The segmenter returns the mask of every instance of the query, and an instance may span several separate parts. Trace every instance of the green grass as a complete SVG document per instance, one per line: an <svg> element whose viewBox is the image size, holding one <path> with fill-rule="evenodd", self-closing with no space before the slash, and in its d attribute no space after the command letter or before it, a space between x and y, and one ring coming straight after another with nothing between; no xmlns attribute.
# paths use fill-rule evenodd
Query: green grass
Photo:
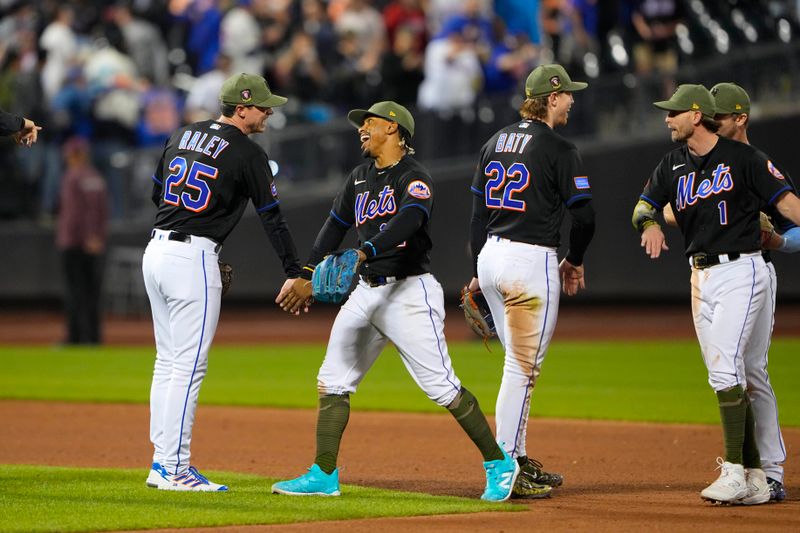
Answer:
<svg viewBox="0 0 800 533"><path fill-rule="evenodd" d="M533 416L700 423L717 423L719 415L696 341L657 342L555 342L551 347L534 394L532 410ZM46 347L0 347L0 398L147 403L153 362L152 348L55 349ZM268 345L240 347L220 346L212 348L208 373L200 397L201 404L242 405L311 408L317 406L316 374L324 353L323 345ZM368 374L353 399L354 409L424 412L442 412L414 384L393 348L388 348ZM502 369L502 352L495 342L489 354L479 342L450 344L450 350L458 377L479 398L486 413L493 412ZM770 354L770 376L779 399L782 425L800 426L800 389L792 383L800 371L800 339L775 339Z"/></svg>
<svg viewBox="0 0 800 533"><path fill-rule="evenodd" d="M236 489L224 494L159 492L145 487L141 470L82 469L54 467L6 465L0 468L0 531L7 532L49 531L58 532L167 528L259 524L278 524L327 520L520 510L525 507L483 502L479 500L347 486L343 486L343 496L338 498L300 498L272 495L269 491L273 480L252 475L211 472L216 481L231 484Z"/></svg>

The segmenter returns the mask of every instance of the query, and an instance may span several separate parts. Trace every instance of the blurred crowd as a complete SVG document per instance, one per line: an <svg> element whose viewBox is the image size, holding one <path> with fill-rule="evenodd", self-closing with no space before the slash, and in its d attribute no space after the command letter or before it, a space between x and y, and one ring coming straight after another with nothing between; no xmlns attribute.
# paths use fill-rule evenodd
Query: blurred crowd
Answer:
<svg viewBox="0 0 800 533"><path fill-rule="evenodd" d="M94 164L108 183L113 219L124 215L123 169L130 165L130 148L160 147L174 129L184 123L218 116L218 89L229 74L242 71L264 74L276 93L290 96L290 103L271 119L271 128L298 123L322 124L342 115L349 109L387 98L444 117L472 109L479 99L517 94L529 71L540 63L560 62L578 79L595 78L606 72L658 73L668 94L682 55L705 53L706 45L687 52L686 31L690 14L702 22L701 11L728 21L736 8L750 21L767 14L796 21L797 2L776 0L695 2L689 0L211 0L0 0L0 107L31 118L44 127L39 148L28 153L20 165L7 145L0 147L0 163L23 184L35 181L36 198L33 210L46 216L56 211L63 163L62 142L74 136L90 139ZM0 199L0 217L14 216L20 208Z"/></svg>

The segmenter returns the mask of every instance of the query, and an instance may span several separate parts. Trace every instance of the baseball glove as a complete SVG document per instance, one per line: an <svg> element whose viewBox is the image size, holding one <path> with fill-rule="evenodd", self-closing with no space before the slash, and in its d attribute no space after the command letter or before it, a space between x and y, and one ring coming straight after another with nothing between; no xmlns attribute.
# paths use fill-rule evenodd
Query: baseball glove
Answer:
<svg viewBox="0 0 800 533"><path fill-rule="evenodd" d="M774 227L769 218L764 212L760 212L760 226L761 234L760 232L761 247L766 249L771 239L774 232Z"/></svg>
<svg viewBox="0 0 800 533"><path fill-rule="evenodd" d="M359 256L357 250L353 249L334 252L326 257L316 267L312 276L312 293L315 300L320 302L339 303L350 293L355 283L359 266Z"/></svg>
<svg viewBox="0 0 800 533"><path fill-rule="evenodd" d="M219 266L222 286L221 296L225 296L225 295L229 290L231 286L233 277L233 268L231 264L220 261L218 262Z"/></svg>
<svg viewBox="0 0 800 533"><path fill-rule="evenodd" d="M466 321L472 330L486 342L491 338L496 336L496 330L489 306L481 290L471 291L465 286L461 291L460 307L463 309Z"/></svg>

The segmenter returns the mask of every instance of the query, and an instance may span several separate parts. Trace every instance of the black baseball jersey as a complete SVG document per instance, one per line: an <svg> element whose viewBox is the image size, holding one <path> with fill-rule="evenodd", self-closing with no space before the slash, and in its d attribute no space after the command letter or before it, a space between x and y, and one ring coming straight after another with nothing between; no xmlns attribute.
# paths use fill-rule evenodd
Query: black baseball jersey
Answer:
<svg viewBox="0 0 800 533"><path fill-rule="evenodd" d="M429 253L433 245L429 235L429 222L432 211L434 190L431 177L427 170L411 156L406 155L394 166L381 170L377 169L374 161L357 167L353 170L335 199L330 213L332 218L348 228L355 225L358 238L362 245L381 232L390 221L404 209L420 209L426 216L420 228L406 241L367 260L362 271L365 275L388 276L405 276L429 273L430 260Z"/></svg>
<svg viewBox="0 0 800 533"><path fill-rule="evenodd" d="M775 228L778 233L784 233L790 229L796 227L796 224L781 215L773 203L768 205L762 206L762 210L770 217ZM797 189L788 173L778 166L773 164L773 168L778 174L783 176L791 191L795 194L797 194ZM756 151L765 159L769 159L768 156L759 150Z"/></svg>
<svg viewBox="0 0 800 533"><path fill-rule="evenodd" d="M488 212L487 233L523 243L555 247L560 244L560 228L566 208L578 201L592 199L588 176L581 171L582 163L576 147L540 120L522 120L499 131L483 146L471 187L472 192L484 199Z"/></svg>
<svg viewBox="0 0 800 533"><path fill-rule="evenodd" d="M701 252L715 254L738 252L742 253L760 250L760 236L759 211L762 204L771 205L786 191L791 190L785 178L763 154L754 147L719 136L717 143L709 153L701 157L691 156L687 144L675 149L664 157L645 186L641 198L660 210L669 202L684 236L686 256Z"/></svg>
<svg viewBox="0 0 800 533"><path fill-rule="evenodd" d="M251 199L257 211L261 213L278 206L277 193L265 151L235 126L209 120L192 124L176 131L167 142L160 162L153 177L154 183L153 196L158 208L155 227L209 238L221 244L241 218L248 200Z"/></svg>

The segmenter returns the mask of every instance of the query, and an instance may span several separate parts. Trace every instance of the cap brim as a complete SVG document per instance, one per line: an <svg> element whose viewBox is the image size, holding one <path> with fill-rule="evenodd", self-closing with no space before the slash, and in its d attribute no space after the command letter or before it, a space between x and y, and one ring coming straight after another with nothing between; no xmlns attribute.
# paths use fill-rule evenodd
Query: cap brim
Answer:
<svg viewBox="0 0 800 533"><path fill-rule="evenodd" d="M588 88L588 83L584 82L570 82L566 87L560 90L567 92L573 92L582 90Z"/></svg>
<svg viewBox="0 0 800 533"><path fill-rule="evenodd" d="M364 121L367 116L370 115L369 111L362 109L354 109L349 112L347 116L349 122L356 128L360 128Z"/></svg>
<svg viewBox="0 0 800 533"><path fill-rule="evenodd" d="M261 102L252 104L261 107L276 107L281 106L287 103L288 99L285 97L273 94Z"/></svg>
<svg viewBox="0 0 800 533"><path fill-rule="evenodd" d="M661 101L653 102L653 105L658 108L669 111L688 111L689 109L684 106L679 105L671 101L667 100L668 101Z"/></svg>

